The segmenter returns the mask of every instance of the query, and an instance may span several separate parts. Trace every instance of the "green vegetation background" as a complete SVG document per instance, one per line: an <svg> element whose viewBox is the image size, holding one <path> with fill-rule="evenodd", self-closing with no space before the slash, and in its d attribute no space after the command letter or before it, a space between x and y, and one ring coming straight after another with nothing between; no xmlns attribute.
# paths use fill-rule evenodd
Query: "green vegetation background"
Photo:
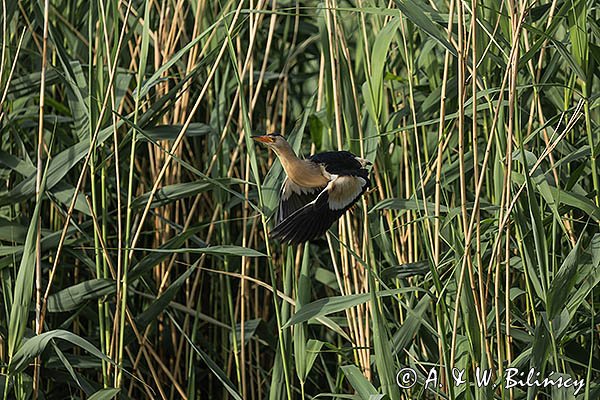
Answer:
<svg viewBox="0 0 600 400"><path fill-rule="evenodd" d="M501 377L508 366L586 381L577 399L600 399L600 263L598 155L600 151L600 5L597 1L439 0L348 1L116 0L2 0L0 11L0 175L0 397L4 399L125 398L180 399L309 399L313 398L410 399L574 399L573 388L505 388ZM251 133L281 131L301 154L344 148L373 161L371 192L321 240L295 249L267 239L283 176L279 163L266 149L253 146ZM414 368L419 381L411 389L399 389L396 373L403 368ZM476 367L493 370L496 387L477 387L474 382ZM423 388L430 369L438 370L441 388ZM451 368L465 369L466 384L455 387Z"/></svg>

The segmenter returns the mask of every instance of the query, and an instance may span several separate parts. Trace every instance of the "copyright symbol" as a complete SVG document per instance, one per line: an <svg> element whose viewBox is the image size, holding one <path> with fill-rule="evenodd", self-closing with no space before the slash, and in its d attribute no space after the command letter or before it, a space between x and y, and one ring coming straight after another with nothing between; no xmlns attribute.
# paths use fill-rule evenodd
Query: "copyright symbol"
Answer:
<svg viewBox="0 0 600 400"><path fill-rule="evenodd" d="M413 387L417 382L417 375L415 371L411 368L402 368L397 374L396 377L396 381L399 387L403 389L408 389Z"/></svg>

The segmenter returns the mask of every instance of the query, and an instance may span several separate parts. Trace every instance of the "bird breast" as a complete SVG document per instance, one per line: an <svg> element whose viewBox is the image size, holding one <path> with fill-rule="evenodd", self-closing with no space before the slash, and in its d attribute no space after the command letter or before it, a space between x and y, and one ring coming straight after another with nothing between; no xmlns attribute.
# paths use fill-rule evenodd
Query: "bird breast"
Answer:
<svg viewBox="0 0 600 400"><path fill-rule="evenodd" d="M282 163L288 177L297 185L310 188L323 187L330 181L328 175L321 166L306 160L296 160L298 161L289 163L285 162Z"/></svg>

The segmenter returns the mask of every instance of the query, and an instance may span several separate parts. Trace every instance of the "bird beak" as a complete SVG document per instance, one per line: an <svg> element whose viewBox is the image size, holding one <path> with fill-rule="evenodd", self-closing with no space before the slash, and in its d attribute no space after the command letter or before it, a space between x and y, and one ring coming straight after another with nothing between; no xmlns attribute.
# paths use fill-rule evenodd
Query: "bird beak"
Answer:
<svg viewBox="0 0 600 400"><path fill-rule="evenodd" d="M275 139L267 135L257 135L250 137L254 140L258 142L265 143L267 144L274 143Z"/></svg>

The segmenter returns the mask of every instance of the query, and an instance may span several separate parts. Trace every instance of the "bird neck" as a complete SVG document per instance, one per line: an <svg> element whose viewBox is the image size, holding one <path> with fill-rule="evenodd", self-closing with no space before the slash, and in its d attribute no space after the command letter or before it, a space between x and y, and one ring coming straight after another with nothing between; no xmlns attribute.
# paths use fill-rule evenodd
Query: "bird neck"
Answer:
<svg viewBox="0 0 600 400"><path fill-rule="evenodd" d="M300 159L295 153L289 144L287 142L285 145L274 149L289 179L300 186L307 187L321 187L326 185L328 181L323 175L321 169L318 165L306 160Z"/></svg>

